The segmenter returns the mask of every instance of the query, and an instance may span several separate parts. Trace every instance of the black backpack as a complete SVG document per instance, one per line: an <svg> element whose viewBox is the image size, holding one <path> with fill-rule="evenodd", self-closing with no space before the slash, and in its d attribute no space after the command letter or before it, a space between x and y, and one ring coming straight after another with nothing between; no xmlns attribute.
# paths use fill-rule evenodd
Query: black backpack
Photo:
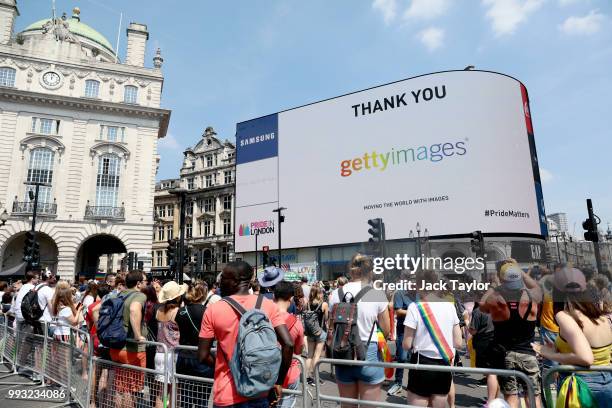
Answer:
<svg viewBox="0 0 612 408"><path fill-rule="evenodd" d="M306 336L313 337L317 337L321 335L322 330L321 326L319 322L319 313L318 313L321 308L321 303L319 303L316 308L312 310L309 304L309 310L303 312L304 332Z"/></svg>
<svg viewBox="0 0 612 408"><path fill-rule="evenodd" d="M368 344L365 346L360 337L357 324L358 318L358 311L357 304L369 291L373 289L372 286L365 286L360 290L356 296L348 300L342 288L338 289L338 294L340 302L334 305L326 340L327 350L328 357L336 359L353 360L365 360ZM370 338L376 323L375 322L370 333Z"/></svg>
<svg viewBox="0 0 612 408"><path fill-rule="evenodd" d="M45 306L45 308L41 309L38 299L38 291L41 287L46 286L46 284L42 284L35 288L32 289L26 293L22 300L21 307L21 312L24 320L31 323L39 321L42 316L44 311L48 305Z"/></svg>

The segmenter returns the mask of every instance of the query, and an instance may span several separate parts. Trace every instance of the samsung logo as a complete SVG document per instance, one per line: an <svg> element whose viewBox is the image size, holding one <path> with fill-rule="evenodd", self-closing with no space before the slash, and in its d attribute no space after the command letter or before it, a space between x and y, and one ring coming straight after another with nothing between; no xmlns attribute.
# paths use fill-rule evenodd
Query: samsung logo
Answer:
<svg viewBox="0 0 612 408"><path fill-rule="evenodd" d="M240 141L240 147L242 147L253 144L267 141L274 140L275 138L275 134L276 133L273 132L269 133L252 137L245 138Z"/></svg>

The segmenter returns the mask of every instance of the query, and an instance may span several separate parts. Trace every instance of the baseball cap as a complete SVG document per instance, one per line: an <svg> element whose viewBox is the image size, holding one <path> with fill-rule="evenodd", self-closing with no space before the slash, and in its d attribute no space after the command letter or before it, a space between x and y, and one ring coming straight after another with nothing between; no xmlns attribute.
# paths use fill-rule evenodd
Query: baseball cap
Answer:
<svg viewBox="0 0 612 408"><path fill-rule="evenodd" d="M553 280L553 284L557 290L567 293L577 293L585 291L587 286L586 279L583 272L576 268L565 267L554 273Z"/></svg>
<svg viewBox="0 0 612 408"><path fill-rule="evenodd" d="M516 290L524 288L523 276L523 272L516 263L509 263L502 266L500 272L500 280L503 287L510 290Z"/></svg>

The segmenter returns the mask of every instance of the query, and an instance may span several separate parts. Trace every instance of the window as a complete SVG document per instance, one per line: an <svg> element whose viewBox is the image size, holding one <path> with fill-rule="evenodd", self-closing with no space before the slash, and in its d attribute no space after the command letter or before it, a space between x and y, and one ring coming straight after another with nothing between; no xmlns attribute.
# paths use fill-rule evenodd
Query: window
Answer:
<svg viewBox="0 0 612 408"><path fill-rule="evenodd" d="M214 212L216 208L215 201L215 199L211 197L212 198L208 198L204 199L204 211L207 212Z"/></svg>
<svg viewBox="0 0 612 408"><path fill-rule="evenodd" d="M164 205L160 205L159 207L158 205L158 216L161 217L166 217L166 207Z"/></svg>
<svg viewBox="0 0 612 408"><path fill-rule="evenodd" d="M187 179L187 188L191 190L192 189L194 189L194 185L195 185L193 177Z"/></svg>
<svg viewBox="0 0 612 408"><path fill-rule="evenodd" d="M186 238L192 238L192 224L190 223L188 224L186 224L185 227Z"/></svg>
<svg viewBox="0 0 612 408"><path fill-rule="evenodd" d="M210 236L212 232L212 223L210 220L207 220L203 221L204 228L203 229L203 235L206 237Z"/></svg>
<svg viewBox="0 0 612 408"><path fill-rule="evenodd" d="M156 263L158 267L161 266L163 266L163 251L156 251Z"/></svg>
<svg viewBox="0 0 612 408"><path fill-rule="evenodd" d="M207 157L206 155L206 164L207 162L206 166L208 167L212 167L213 165L213 159L212 155L208 155Z"/></svg>
<svg viewBox="0 0 612 408"><path fill-rule="evenodd" d="M212 185L212 175L206 175L205 178L205 186L207 187L211 187Z"/></svg>
<svg viewBox="0 0 612 408"><path fill-rule="evenodd" d="M222 247L221 248L221 263L228 263L229 261L229 247L225 246L224 246Z"/></svg>
<svg viewBox="0 0 612 408"><path fill-rule="evenodd" d="M120 142L125 142L125 127L110 126L104 125L100 125L100 134L99 136L100 140L107 140L113 142L122 141Z"/></svg>
<svg viewBox="0 0 612 408"><path fill-rule="evenodd" d="M190 201L186 203L186 215L190 215L189 216L193 215L193 211L194 203L193 201Z"/></svg>
<svg viewBox="0 0 612 408"><path fill-rule="evenodd" d="M98 98L99 94L99 87L100 83L98 81L94 80L86 80L85 83L85 97L92 98Z"/></svg>
<svg viewBox="0 0 612 408"><path fill-rule="evenodd" d="M164 233L165 231L164 226L158 226L158 241L163 241L165 238Z"/></svg>
<svg viewBox="0 0 612 408"><path fill-rule="evenodd" d="M31 132L33 133L46 134L50 134L57 135L59 132L60 121L52 119L32 117L32 121Z"/></svg>
<svg viewBox="0 0 612 408"><path fill-rule="evenodd" d="M172 225L168 225L167 228L167 238L168 240L172 240L174 238L173 235L173 227Z"/></svg>
<svg viewBox="0 0 612 408"><path fill-rule="evenodd" d="M134 104L138 103L138 88L134 86L129 85L124 87L124 102Z"/></svg>
<svg viewBox="0 0 612 408"><path fill-rule="evenodd" d="M118 156L111 154L105 154L99 158L99 162L96 186L96 206L116 207L117 205L119 191L120 169L120 159Z"/></svg>
<svg viewBox="0 0 612 408"><path fill-rule="evenodd" d="M232 183L232 172L230 171L225 171L224 174L224 183L227 184L228 184Z"/></svg>
<svg viewBox="0 0 612 408"><path fill-rule="evenodd" d="M231 195L228 195L223 197L223 209L226 210L231 210L232 203L232 199Z"/></svg>
<svg viewBox="0 0 612 408"><path fill-rule="evenodd" d="M230 218L225 218L223 221L223 233L224 235L228 235L231 234L231 222Z"/></svg>
<svg viewBox="0 0 612 408"><path fill-rule="evenodd" d="M52 150L45 148L36 148L31 151L27 177L27 183L43 183L50 184L47 186L40 185L38 199L40 203L51 203L51 186L53 175L54 153ZM26 188L26 201L30 201L28 191L35 191L35 186L29 184Z"/></svg>
<svg viewBox="0 0 612 408"><path fill-rule="evenodd" d="M167 213L168 217L173 217L173 214L174 206L171 204L167 206Z"/></svg>
<svg viewBox="0 0 612 408"><path fill-rule="evenodd" d="M0 68L0 86L10 87L14 87L15 85L15 78L16 70L12 68L7 67L4 67Z"/></svg>

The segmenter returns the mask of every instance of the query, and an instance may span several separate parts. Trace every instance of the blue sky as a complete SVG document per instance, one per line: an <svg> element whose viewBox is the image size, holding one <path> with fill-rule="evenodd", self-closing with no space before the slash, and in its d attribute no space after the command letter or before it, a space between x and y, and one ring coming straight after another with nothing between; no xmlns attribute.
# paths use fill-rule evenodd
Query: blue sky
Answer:
<svg viewBox="0 0 612 408"><path fill-rule="evenodd" d="M169 134L160 144L161 163L158 179L177 177L184 148L196 144L206 126L213 126L221 138L233 139L237 122L357 90L425 73L474 65L479 69L503 72L520 79L529 89L536 141L544 183L544 195L547 213L563 211L568 213L570 232L575 222L577 235L586 214L584 198L591 197L603 223L612 222L612 74L612 3L608 0L366 0L254 1L70 0L56 0L58 13L80 6L82 20L102 33L115 45L120 11L124 14L119 56L125 53L125 24L131 21L147 23L150 33L147 61L150 67L154 50L160 46L165 60L163 106L172 110ZM51 0L19 0L20 17L17 24L18 31L35 20L50 16Z"/></svg>

